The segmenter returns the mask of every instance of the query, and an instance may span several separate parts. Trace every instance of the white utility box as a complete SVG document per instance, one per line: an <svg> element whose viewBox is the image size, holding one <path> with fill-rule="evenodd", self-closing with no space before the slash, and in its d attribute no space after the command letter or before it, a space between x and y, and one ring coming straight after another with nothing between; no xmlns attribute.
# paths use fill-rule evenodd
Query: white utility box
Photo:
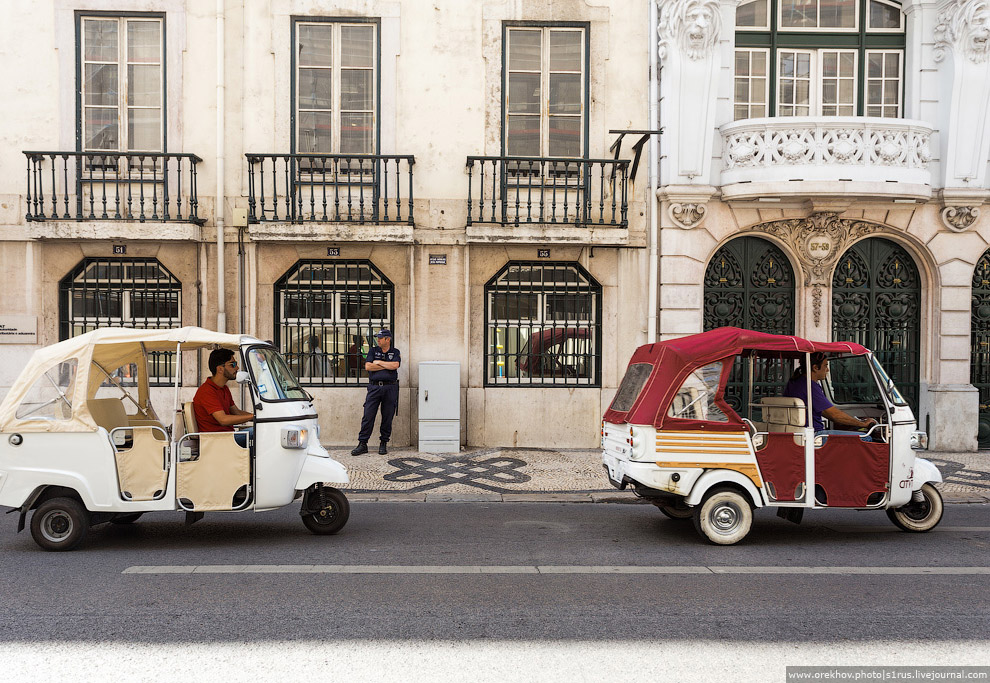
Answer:
<svg viewBox="0 0 990 683"><path fill-rule="evenodd" d="M418 402L419 424L419 437L418 450L423 452L440 453L458 453L460 448L460 367L458 362L438 361L419 362L419 395Z"/></svg>

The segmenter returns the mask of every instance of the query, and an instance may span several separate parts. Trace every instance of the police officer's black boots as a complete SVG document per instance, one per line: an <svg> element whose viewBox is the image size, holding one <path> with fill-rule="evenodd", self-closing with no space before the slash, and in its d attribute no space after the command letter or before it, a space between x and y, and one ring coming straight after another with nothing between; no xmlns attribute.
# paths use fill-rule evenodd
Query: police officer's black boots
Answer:
<svg viewBox="0 0 990 683"><path fill-rule="evenodd" d="M367 441L359 441L358 445L350 452L352 456L356 456L368 453Z"/></svg>
<svg viewBox="0 0 990 683"><path fill-rule="evenodd" d="M378 450L378 454L383 455L387 454L388 453L387 446L387 441L382 440L380 443L379 449Z"/></svg>

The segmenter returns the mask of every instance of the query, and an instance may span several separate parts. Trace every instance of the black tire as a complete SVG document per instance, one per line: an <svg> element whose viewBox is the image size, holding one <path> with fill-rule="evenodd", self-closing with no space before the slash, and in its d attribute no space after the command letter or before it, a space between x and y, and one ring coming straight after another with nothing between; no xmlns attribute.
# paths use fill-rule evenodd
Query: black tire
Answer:
<svg viewBox="0 0 990 683"><path fill-rule="evenodd" d="M690 520L694 515L694 508L687 505L681 499L673 504L654 503L660 512L672 520Z"/></svg>
<svg viewBox="0 0 990 683"><path fill-rule="evenodd" d="M119 514L112 519L110 523L121 525L126 525L131 524L138 520L144 513L142 512L138 512L136 513L123 513Z"/></svg>
<svg viewBox="0 0 990 683"><path fill-rule="evenodd" d="M326 505L321 508L319 499L320 495L318 490L314 488L309 490L303 502L303 508L301 512L303 524L313 533L320 535L330 535L335 534L343 528L349 519L349 503L344 493L334 487L324 486L323 493Z"/></svg>
<svg viewBox="0 0 990 683"><path fill-rule="evenodd" d="M90 514L80 502L72 498L60 497L50 499L39 505L31 519L31 533L37 544L45 550L54 551L68 551L77 546L87 535L90 525Z"/></svg>
<svg viewBox="0 0 990 683"><path fill-rule="evenodd" d="M753 517L751 504L747 497L735 489L727 488L717 488L707 493L702 503L694 508L693 520L696 530L711 543L719 545L732 545L742 540L750 532Z"/></svg>
<svg viewBox="0 0 990 683"><path fill-rule="evenodd" d="M899 508L886 510L887 517L899 528L905 531L917 533L923 533L931 530L940 522L944 508L941 494L932 484L926 483L920 489L925 500L918 503L909 503Z"/></svg>

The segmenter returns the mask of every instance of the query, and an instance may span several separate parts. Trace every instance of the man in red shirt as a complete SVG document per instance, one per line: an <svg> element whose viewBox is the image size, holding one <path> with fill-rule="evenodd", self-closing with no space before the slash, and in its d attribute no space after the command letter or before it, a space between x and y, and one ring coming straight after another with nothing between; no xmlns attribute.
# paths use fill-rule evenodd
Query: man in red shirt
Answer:
<svg viewBox="0 0 990 683"><path fill-rule="evenodd" d="M235 405L227 382L236 378L238 365L233 351L229 349L217 349L210 354L208 365L212 374L198 389L192 401L199 432L234 432L234 425L252 421L254 414L238 409Z"/></svg>

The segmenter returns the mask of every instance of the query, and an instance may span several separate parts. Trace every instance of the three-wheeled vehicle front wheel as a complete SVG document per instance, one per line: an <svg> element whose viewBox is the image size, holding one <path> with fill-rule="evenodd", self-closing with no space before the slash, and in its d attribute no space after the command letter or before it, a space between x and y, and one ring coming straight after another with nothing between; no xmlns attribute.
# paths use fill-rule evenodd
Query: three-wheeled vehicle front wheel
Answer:
<svg viewBox="0 0 990 683"><path fill-rule="evenodd" d="M733 489L719 488L708 493L700 505L695 507L693 519L696 530L713 544L730 545L741 541L748 533L752 524L752 509L749 501L744 495Z"/></svg>
<svg viewBox="0 0 990 683"><path fill-rule="evenodd" d="M931 483L925 483L920 490L923 500L918 502L911 502L899 508L886 510L887 516L896 526L905 531L912 532L926 532L938 525L943 513L943 501L940 493Z"/></svg>
<svg viewBox="0 0 990 683"><path fill-rule="evenodd" d="M312 532L319 535L328 535L337 533L344 527L349 517L349 503L344 493L334 487L314 485L308 489L302 503L301 514L304 525Z"/></svg>
<svg viewBox="0 0 990 683"><path fill-rule="evenodd" d="M35 511L30 524L32 537L41 548L51 551L67 551L77 546L87 535L90 525L90 514L79 501L72 498L58 497L43 502Z"/></svg>

